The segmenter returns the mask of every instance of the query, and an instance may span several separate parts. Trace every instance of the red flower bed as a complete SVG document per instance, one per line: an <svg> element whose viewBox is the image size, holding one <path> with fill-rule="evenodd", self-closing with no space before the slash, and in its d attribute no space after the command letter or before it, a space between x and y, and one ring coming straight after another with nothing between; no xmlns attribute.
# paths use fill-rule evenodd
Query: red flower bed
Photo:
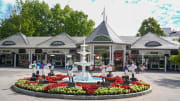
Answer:
<svg viewBox="0 0 180 101"><path fill-rule="evenodd" d="M115 81L117 79L114 77L107 77L104 79L111 81Z"/></svg>
<svg viewBox="0 0 180 101"><path fill-rule="evenodd" d="M117 80L115 81L122 80L122 78L118 76L114 77L106 77L105 79L110 81L114 81ZM104 78L102 76L98 76L95 75L93 76L92 77Z"/></svg>
<svg viewBox="0 0 180 101"><path fill-rule="evenodd" d="M54 83L47 85L44 89L44 91L48 91L50 89L58 87L63 87L68 85L68 83L62 82L58 83Z"/></svg>
<svg viewBox="0 0 180 101"><path fill-rule="evenodd" d="M75 85L80 86L84 89L82 90L84 90L88 93L86 94L94 94L94 92L102 85L98 84L100 85L94 84L82 84L78 83Z"/></svg>
<svg viewBox="0 0 180 101"><path fill-rule="evenodd" d="M116 75L115 80L122 80L122 78L118 76L117 77Z"/></svg>
<svg viewBox="0 0 180 101"><path fill-rule="evenodd" d="M50 82L48 83L54 83L56 79L56 77L52 76L47 76L44 78Z"/></svg>
<svg viewBox="0 0 180 101"><path fill-rule="evenodd" d="M143 83L139 82L134 82L136 81L132 82L132 84L138 85L142 85L150 87L150 85L148 84Z"/></svg>
<svg viewBox="0 0 180 101"><path fill-rule="evenodd" d="M133 91L130 86L124 85L122 85L119 87L130 90L130 92L134 92Z"/></svg>
<svg viewBox="0 0 180 101"><path fill-rule="evenodd" d="M56 80L61 80L69 76L65 75L57 74L56 76Z"/></svg>
<svg viewBox="0 0 180 101"><path fill-rule="evenodd" d="M94 75L95 76L91 76L93 77L104 78L102 76L98 76Z"/></svg>
<svg viewBox="0 0 180 101"><path fill-rule="evenodd" d="M139 82L137 82L133 81L132 84L139 85L143 85Z"/></svg>
<svg viewBox="0 0 180 101"><path fill-rule="evenodd" d="M112 82L110 85L112 87L121 87L119 86L123 84L125 79L120 78L122 77L117 76L113 79L115 80L113 84Z"/></svg>

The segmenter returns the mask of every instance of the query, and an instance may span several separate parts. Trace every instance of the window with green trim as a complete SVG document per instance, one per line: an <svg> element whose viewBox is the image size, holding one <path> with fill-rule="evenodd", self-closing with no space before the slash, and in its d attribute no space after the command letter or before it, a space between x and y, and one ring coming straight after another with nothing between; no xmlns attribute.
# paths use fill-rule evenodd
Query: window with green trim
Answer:
<svg viewBox="0 0 180 101"><path fill-rule="evenodd" d="M55 41L50 44L52 46L60 46L65 45L64 42L60 41Z"/></svg>
<svg viewBox="0 0 180 101"><path fill-rule="evenodd" d="M13 41L6 41L1 44L4 46L8 46L15 45L17 44Z"/></svg>
<svg viewBox="0 0 180 101"><path fill-rule="evenodd" d="M108 37L104 36L98 36L94 38L93 41L111 41Z"/></svg>

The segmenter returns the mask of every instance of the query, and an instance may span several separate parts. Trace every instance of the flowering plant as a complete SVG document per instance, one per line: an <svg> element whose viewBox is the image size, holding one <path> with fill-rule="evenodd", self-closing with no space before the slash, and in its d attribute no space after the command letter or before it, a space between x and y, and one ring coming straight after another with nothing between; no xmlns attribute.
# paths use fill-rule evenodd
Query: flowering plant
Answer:
<svg viewBox="0 0 180 101"><path fill-rule="evenodd" d="M66 75L57 74L59 75L51 76L46 76L45 79L49 81L49 83L48 85L44 84L39 84L39 81L43 79L42 76L38 77L36 81L30 81L30 78L19 79L16 83L16 86L25 89L40 92L56 93L60 94L64 94L81 95L87 95L85 94L92 95L106 95L123 94L134 93L146 90L150 88L150 85L140 80L138 81L134 81L129 85L124 85L124 83L125 79L118 76L114 77L106 77L105 79L110 81L111 82L109 86L110 87L104 87L100 86L102 85L101 83L97 84L90 84L76 83L76 86L74 87L67 87L68 85L69 84L61 81L59 81L66 77L69 77ZM92 76L94 77L103 78L102 76Z"/></svg>
<svg viewBox="0 0 180 101"><path fill-rule="evenodd" d="M58 83L54 83L47 85L44 89L44 91L48 91L50 89L58 87L63 87L68 85L68 83L62 82Z"/></svg>
<svg viewBox="0 0 180 101"><path fill-rule="evenodd" d="M97 85L98 84L81 84L79 83L75 85L80 86L84 89L82 90L84 90L88 93L86 94L93 94L96 90L97 89L101 86L101 84Z"/></svg>

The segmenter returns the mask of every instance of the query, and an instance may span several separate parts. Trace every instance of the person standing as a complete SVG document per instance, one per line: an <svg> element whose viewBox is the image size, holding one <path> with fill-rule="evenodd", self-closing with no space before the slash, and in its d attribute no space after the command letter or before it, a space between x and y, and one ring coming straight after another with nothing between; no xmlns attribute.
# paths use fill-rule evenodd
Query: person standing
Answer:
<svg viewBox="0 0 180 101"><path fill-rule="evenodd" d="M125 72L125 76L128 76L128 64L129 63L125 62L124 70Z"/></svg>
<svg viewBox="0 0 180 101"><path fill-rule="evenodd" d="M144 63L142 64L143 72L145 72L146 66L146 64Z"/></svg>
<svg viewBox="0 0 180 101"><path fill-rule="evenodd" d="M36 61L34 59L32 66L34 76L35 75L37 66Z"/></svg>
<svg viewBox="0 0 180 101"><path fill-rule="evenodd" d="M136 69L137 69L137 66L136 66L134 61L131 61L132 74L132 78L134 78L134 74Z"/></svg>
<svg viewBox="0 0 180 101"><path fill-rule="evenodd" d="M105 82L105 79L107 74L106 73L106 65L105 67L104 62L102 62L102 66L100 68L102 74L103 82Z"/></svg>
<svg viewBox="0 0 180 101"><path fill-rule="evenodd" d="M36 76L39 77L39 72L41 65L40 60L37 60L39 61L35 64L37 65L36 72Z"/></svg>
<svg viewBox="0 0 180 101"><path fill-rule="evenodd" d="M136 61L136 67L137 65L136 73L139 74L140 70L139 63L140 62Z"/></svg>
<svg viewBox="0 0 180 101"><path fill-rule="evenodd" d="M43 60L40 68L41 68L43 79L45 79L45 69L47 65L45 61L46 60Z"/></svg>

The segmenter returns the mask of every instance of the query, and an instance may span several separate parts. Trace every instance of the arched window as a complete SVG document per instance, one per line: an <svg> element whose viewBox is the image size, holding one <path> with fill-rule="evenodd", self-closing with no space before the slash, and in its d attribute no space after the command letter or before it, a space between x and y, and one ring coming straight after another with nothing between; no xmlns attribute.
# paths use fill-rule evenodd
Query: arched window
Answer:
<svg viewBox="0 0 180 101"><path fill-rule="evenodd" d="M94 38L93 41L111 41L108 37L104 36L98 36Z"/></svg>
<svg viewBox="0 0 180 101"><path fill-rule="evenodd" d="M15 45L17 44L13 41L5 41L1 44L4 46L8 46Z"/></svg>
<svg viewBox="0 0 180 101"><path fill-rule="evenodd" d="M147 47L157 47L162 45L158 42L154 41L149 41L151 42L148 42L144 45Z"/></svg>
<svg viewBox="0 0 180 101"><path fill-rule="evenodd" d="M65 45L64 42L60 41L55 41L50 44L52 46L60 46Z"/></svg>

